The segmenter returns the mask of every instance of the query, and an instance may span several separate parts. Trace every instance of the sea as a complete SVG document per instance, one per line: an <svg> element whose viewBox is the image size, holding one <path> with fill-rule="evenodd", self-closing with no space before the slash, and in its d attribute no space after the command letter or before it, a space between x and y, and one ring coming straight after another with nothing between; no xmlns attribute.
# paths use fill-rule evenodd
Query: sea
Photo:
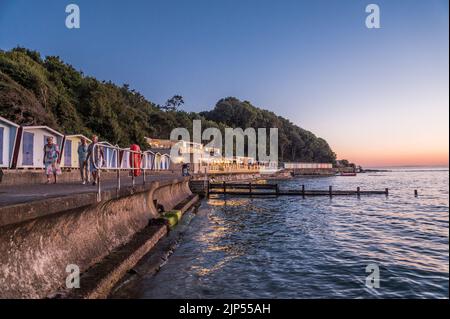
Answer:
<svg viewBox="0 0 450 319"><path fill-rule="evenodd" d="M336 190L383 190L389 187L389 195L314 197L289 196L254 198L215 196L203 201L195 216L191 220L174 252L158 272L140 279L132 295L138 298L302 298L449 298L449 168L399 167L382 171L363 173L356 176L298 177L288 180L268 180L267 183L278 183L281 189L300 189L303 184L308 189L328 190L330 185Z"/></svg>

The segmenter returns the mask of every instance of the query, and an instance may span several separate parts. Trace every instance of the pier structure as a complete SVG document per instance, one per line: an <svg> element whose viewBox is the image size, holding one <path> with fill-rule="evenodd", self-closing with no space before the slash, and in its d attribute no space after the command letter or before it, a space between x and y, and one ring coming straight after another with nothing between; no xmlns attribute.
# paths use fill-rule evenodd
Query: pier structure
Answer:
<svg viewBox="0 0 450 319"><path fill-rule="evenodd" d="M330 197L337 196L351 196L374 195L389 195L389 189L379 190L363 190L359 187L354 190L336 190L331 186L326 190L306 189L305 185L302 185L300 189L281 189L278 184L270 183L265 184L259 183L241 183L227 182L213 183L209 181L191 181L190 186L193 191L202 195L208 196L212 195L249 196L257 196L261 197L270 196L300 196L304 197L311 196L326 196Z"/></svg>

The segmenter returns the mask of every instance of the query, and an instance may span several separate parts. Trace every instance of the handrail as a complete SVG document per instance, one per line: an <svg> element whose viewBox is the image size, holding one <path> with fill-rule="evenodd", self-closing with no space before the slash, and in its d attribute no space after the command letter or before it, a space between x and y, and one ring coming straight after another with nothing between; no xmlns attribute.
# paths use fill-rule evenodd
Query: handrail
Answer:
<svg viewBox="0 0 450 319"><path fill-rule="evenodd" d="M101 180L100 178L102 170L113 171L117 171L117 181L116 192L118 197L120 195L121 183L120 172L124 170L131 171L132 183L133 190L135 186L135 171L143 171L143 183L145 186L146 180L146 171L152 171L169 170L170 164L170 156L166 154L156 153L149 150L145 151L137 151L126 148L122 148L117 145L113 146L107 142L98 142L93 145L90 161L92 161L93 165L97 172L97 201L101 202ZM155 166L157 165L156 161L157 157L166 158L166 164L160 168ZM93 154L97 154L99 148L101 148L103 152L103 156L100 163L99 159ZM134 154L140 155L139 158L140 163L137 167L134 162L136 157L130 155ZM112 160L108 157L112 155ZM127 159L125 156L131 156ZM114 163L111 162L114 158ZM125 162L126 167L123 166ZM106 161L106 167L105 164L105 159Z"/></svg>

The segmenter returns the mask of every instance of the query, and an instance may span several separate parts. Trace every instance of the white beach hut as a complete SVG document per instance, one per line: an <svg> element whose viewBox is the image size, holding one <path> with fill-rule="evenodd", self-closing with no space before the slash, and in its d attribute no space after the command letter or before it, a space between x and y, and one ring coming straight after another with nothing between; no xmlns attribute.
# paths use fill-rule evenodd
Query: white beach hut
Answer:
<svg viewBox="0 0 450 319"><path fill-rule="evenodd" d="M19 135L16 142L12 166L15 168L44 168L43 160L44 158L44 146L48 137L53 137L55 143L61 148L64 135L46 126L24 126L19 129Z"/></svg>
<svg viewBox="0 0 450 319"><path fill-rule="evenodd" d="M162 157L160 153L158 151L155 155L153 163L153 166L154 170L160 170L161 168L161 157Z"/></svg>
<svg viewBox="0 0 450 319"><path fill-rule="evenodd" d="M127 148L122 151L121 152L121 168L124 169L129 169L131 168L130 157L130 148Z"/></svg>
<svg viewBox="0 0 450 319"><path fill-rule="evenodd" d="M2 117L0 117L0 168L7 168L11 167L13 154L19 127L20 126Z"/></svg>
<svg viewBox="0 0 450 319"><path fill-rule="evenodd" d="M79 135L68 135L64 137L63 148L61 156L61 162L60 160L61 167L70 168L79 168L78 152L78 148L81 143L81 139L83 138L87 141L87 145L91 143L90 139L82 135L78 134Z"/></svg>
<svg viewBox="0 0 450 319"><path fill-rule="evenodd" d="M170 166L170 162L171 160L169 155L167 154L163 154L161 157L161 164L160 169L163 170L169 170Z"/></svg>
<svg viewBox="0 0 450 319"><path fill-rule="evenodd" d="M119 152L116 148L116 147L111 144L108 142L100 142L99 145L102 145L104 157L104 165L103 167L107 169L111 169L118 168L120 164L120 156L118 156Z"/></svg>
<svg viewBox="0 0 450 319"><path fill-rule="evenodd" d="M154 170L155 155L154 153L150 151L146 151L144 157L143 155L142 165L141 163L142 168L149 170Z"/></svg>

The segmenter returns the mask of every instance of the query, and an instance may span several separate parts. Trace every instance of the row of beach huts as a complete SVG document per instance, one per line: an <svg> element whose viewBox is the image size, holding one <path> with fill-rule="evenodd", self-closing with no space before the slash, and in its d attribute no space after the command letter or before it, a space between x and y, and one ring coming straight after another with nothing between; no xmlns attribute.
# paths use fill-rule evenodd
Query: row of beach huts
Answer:
<svg viewBox="0 0 450 319"><path fill-rule="evenodd" d="M20 126L0 116L0 168L5 169L37 169L44 168L43 162L44 150L44 146L48 137L52 137L61 150L61 155L59 160L61 168L79 168L78 156L77 151L83 137L90 142L90 140L82 135L65 135L47 126ZM127 149L119 150L107 142L103 142L105 159L104 160L104 169L114 169L119 168L124 169L131 168L130 158L130 154ZM142 168L157 170L169 170L171 161L169 155L158 153L148 152L142 163Z"/></svg>

